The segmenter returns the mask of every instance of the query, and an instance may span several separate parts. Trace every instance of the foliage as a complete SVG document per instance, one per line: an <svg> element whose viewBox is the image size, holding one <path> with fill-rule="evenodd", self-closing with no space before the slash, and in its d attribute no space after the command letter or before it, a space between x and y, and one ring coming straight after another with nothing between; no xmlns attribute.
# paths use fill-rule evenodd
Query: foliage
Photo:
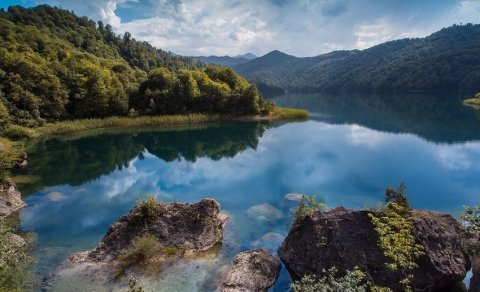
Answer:
<svg viewBox="0 0 480 292"><path fill-rule="evenodd" d="M480 204L475 206L465 206L463 211L461 212L460 217L465 223L465 228L466 232L465 237L463 240L463 244L466 251L471 255L477 256L480 255L480 249L475 239L477 238L480 231Z"/></svg>
<svg viewBox="0 0 480 292"><path fill-rule="evenodd" d="M179 57L155 48L145 42L136 41L127 31L122 37L114 33L111 26L95 22L85 17L79 17L71 12L45 5L32 8L12 6L6 11L0 9L0 121L28 127L40 127L47 123L66 120L123 116L170 114L190 114L195 113L237 115L268 115L274 106L262 98L254 86L228 68L213 66L206 67L191 58ZM21 133L9 129L12 135Z"/></svg>
<svg viewBox="0 0 480 292"><path fill-rule="evenodd" d="M139 283L137 278L133 277L132 277L129 279L128 288L127 292L145 292L145 288Z"/></svg>
<svg viewBox="0 0 480 292"><path fill-rule="evenodd" d="M340 292L338 291L347 292L362 292L367 291L364 283L365 274L360 270L356 268L352 271L347 271L345 275L341 277L337 277L337 269L334 267L324 272L326 275L318 280L317 280L312 276L305 276L299 281L294 282L291 287L294 292Z"/></svg>
<svg viewBox="0 0 480 292"><path fill-rule="evenodd" d="M236 115L255 115L260 114L267 115L273 108L272 104L262 99L255 86L250 84L243 78L239 76L230 68L208 65L204 71L182 69L177 74L164 68L153 70L145 81L140 84L138 95L131 103L142 114L148 114L152 115L182 113L214 113Z"/></svg>
<svg viewBox="0 0 480 292"><path fill-rule="evenodd" d="M291 223L292 227L296 226L301 220L307 216L311 215L316 212L324 212L326 207L324 203L320 202L318 202L316 197L315 196L311 196L303 195L302 200L299 202L298 206L293 209Z"/></svg>
<svg viewBox="0 0 480 292"><path fill-rule="evenodd" d="M2 132L1 132L4 137L14 140L28 139L34 136L34 131L31 129L22 126L10 124L4 128Z"/></svg>
<svg viewBox="0 0 480 292"><path fill-rule="evenodd" d="M0 137L0 183L7 177L10 171L17 161L20 153L18 149L15 144L7 139Z"/></svg>
<svg viewBox="0 0 480 292"><path fill-rule="evenodd" d="M392 261L385 264L390 270L401 272L404 277L400 282L406 291L413 291L412 284L413 276L412 272L417 266L414 260L424 254L424 247L416 242L413 233L413 222L404 214L409 214L405 207L395 202L389 202L384 212L379 217L370 212L369 216L379 236L378 246L383 250L385 256Z"/></svg>
<svg viewBox="0 0 480 292"><path fill-rule="evenodd" d="M142 264L153 257L158 254L162 251L162 247L158 240L154 235L147 233L143 235L135 238L127 249L122 254L117 257L118 267L119 267L118 274L119 275L123 274L125 270L133 266Z"/></svg>
<svg viewBox="0 0 480 292"><path fill-rule="evenodd" d="M441 30L425 38L405 39L391 41L363 50L337 51L313 57L303 58L298 58L275 51L246 63L233 66L236 72L250 80L288 89L307 89L337 92L357 92L361 91L392 92L442 92L449 91L480 92L480 48L478 44L480 40L480 25L467 24L465 25L455 25Z"/></svg>
<svg viewBox="0 0 480 292"><path fill-rule="evenodd" d="M147 222L151 220L156 217L158 210L158 204L154 195L148 195L147 197L139 199L136 206L134 210L134 214L139 217L145 222Z"/></svg>
<svg viewBox="0 0 480 292"><path fill-rule="evenodd" d="M405 193L406 186L404 182L401 182L399 186L395 189L391 188L387 188L385 191L385 200L388 204L388 202L393 202L397 205L401 207L402 207L402 212L406 213L401 215L408 215L408 214L412 209L409 204L407 197ZM397 212L399 211L401 210L397 210Z"/></svg>
<svg viewBox="0 0 480 292"><path fill-rule="evenodd" d="M13 244L9 242L8 235L11 231L7 226L3 217L0 217L0 291L25 291L31 289L34 284L34 277L30 270L30 269L34 262L30 256L25 252L25 247Z"/></svg>

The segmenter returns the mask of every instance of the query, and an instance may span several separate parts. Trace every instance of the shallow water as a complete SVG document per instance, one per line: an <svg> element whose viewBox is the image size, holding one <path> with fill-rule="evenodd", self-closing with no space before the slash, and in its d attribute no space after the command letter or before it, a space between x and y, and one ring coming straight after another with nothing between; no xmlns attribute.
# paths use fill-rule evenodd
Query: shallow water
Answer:
<svg viewBox="0 0 480 292"><path fill-rule="evenodd" d="M225 233L225 241L217 256L181 262L146 278L146 286L156 291L210 291L215 284L215 276L231 259L236 252L256 247L265 247L275 251L282 237L286 236L292 204L284 200L284 195L291 192L314 194L331 208L340 205L357 208L378 205L383 199L383 188L405 181L411 204L416 208L425 208L457 214L463 206L480 203L480 121L478 113L462 106L459 102L447 102L424 96L377 97L344 97L313 94L283 96L274 100L277 104L307 108L313 113L310 121L281 124L243 122L179 128L160 131L151 129L98 132L75 137L36 140L29 145L29 182L20 186L29 206L21 211L21 229L36 233L34 253L38 261L37 267L41 275L55 272L57 268L71 253L93 248L101 239L111 223L131 209L140 196L155 194L159 200L194 202L206 197L215 198L230 217ZM87 281L74 272L63 271L52 283L52 290L62 291L66 288L86 290L118 289L119 285ZM284 268L274 291L284 291L291 281Z"/></svg>

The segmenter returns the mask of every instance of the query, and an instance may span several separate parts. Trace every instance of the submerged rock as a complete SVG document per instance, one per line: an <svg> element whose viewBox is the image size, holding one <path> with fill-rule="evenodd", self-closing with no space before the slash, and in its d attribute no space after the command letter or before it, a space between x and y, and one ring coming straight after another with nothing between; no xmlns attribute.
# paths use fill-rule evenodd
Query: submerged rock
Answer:
<svg viewBox="0 0 480 292"><path fill-rule="evenodd" d="M263 248L273 251L275 251L279 246L281 244L285 237L277 233L273 232L268 232L259 239L253 242L252 244L254 247Z"/></svg>
<svg viewBox="0 0 480 292"><path fill-rule="evenodd" d="M390 262L378 245L379 238L368 215L369 211L356 211L339 207L326 212L318 212L301 220L298 225L293 228L278 250L280 256L295 281L306 275L322 275L322 271L335 266L339 271L353 270L356 266L367 271L377 285L390 287L395 291L402 291L398 284L399 280L403 278L398 272L394 272L388 269L385 264ZM419 268L415 270L413 283L416 290L425 291L436 291L449 288L457 282L462 280L470 268L470 262L461 245L462 227L451 215L426 211L415 211L412 213L413 233L416 241L425 247L425 254L416 260Z"/></svg>
<svg viewBox="0 0 480 292"><path fill-rule="evenodd" d="M148 233L156 237L162 246L179 249L186 253L205 251L211 248L222 241L224 226L228 217L221 213L219 204L214 199L204 199L197 203L158 203L156 212L152 217L147 220L136 212L135 209L120 218L110 227L105 236L95 249L83 253L79 253L71 257L71 260L75 262L89 261L96 262L108 262L115 259L128 248L132 241L137 237L142 236Z"/></svg>
<svg viewBox="0 0 480 292"><path fill-rule="evenodd" d="M0 183L0 216L7 216L16 211L27 205L21 198L21 194L16 188L14 184L10 181L5 181L7 182Z"/></svg>
<svg viewBox="0 0 480 292"><path fill-rule="evenodd" d="M284 196L284 199L288 201L301 202L303 199L304 195L299 193L289 193Z"/></svg>
<svg viewBox="0 0 480 292"><path fill-rule="evenodd" d="M281 268L280 261L273 255L269 252L263 249L254 249L249 251L239 253L234 257L232 266L228 268L224 275L222 283L222 292L267 291L276 281L279 275Z"/></svg>
<svg viewBox="0 0 480 292"><path fill-rule="evenodd" d="M281 211L273 206L269 204L260 204L250 207L247 211L247 215L250 217L260 221L269 221L271 222L276 221L282 219L283 215Z"/></svg>

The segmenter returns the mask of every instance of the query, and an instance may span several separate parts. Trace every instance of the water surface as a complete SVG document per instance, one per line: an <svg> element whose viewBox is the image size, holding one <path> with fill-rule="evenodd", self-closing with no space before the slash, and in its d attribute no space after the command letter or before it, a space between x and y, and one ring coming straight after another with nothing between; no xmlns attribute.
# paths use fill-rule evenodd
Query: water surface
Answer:
<svg viewBox="0 0 480 292"><path fill-rule="evenodd" d="M384 188L405 181L411 204L416 208L425 208L457 214L463 206L480 203L480 121L478 113L454 101L417 95L382 98L378 96L343 97L315 94L286 95L275 100L277 104L307 108L313 113L310 121L280 124L241 122L169 129L117 130L84 134L80 136L37 140L28 146L31 182L20 187L28 195L25 199L29 206L21 211L21 230L36 232L37 241L34 251L40 274L52 273L71 253L93 248L116 219L130 210L140 196L155 194L159 200L194 202L206 197L215 198L230 217L226 230L223 248L215 255L200 259L181 262L149 278L146 286L159 291L180 291L211 290L215 282L214 276L228 263L236 252L257 247L265 247L275 251L282 237L286 235L292 205L282 198L290 192L313 194L332 208L341 205L354 208L377 205L382 201ZM77 286L84 290L112 288L111 283L90 283L72 273L69 278L54 281L53 291ZM291 282L284 268L274 291L284 291Z"/></svg>

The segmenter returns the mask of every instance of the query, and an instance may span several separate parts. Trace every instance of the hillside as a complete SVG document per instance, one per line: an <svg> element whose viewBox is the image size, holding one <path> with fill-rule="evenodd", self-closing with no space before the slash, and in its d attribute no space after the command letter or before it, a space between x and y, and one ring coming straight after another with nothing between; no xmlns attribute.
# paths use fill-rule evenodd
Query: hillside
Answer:
<svg viewBox="0 0 480 292"><path fill-rule="evenodd" d="M197 60L206 64L211 64L225 66L232 66L248 62L258 57L250 53L246 53L246 54L235 56L234 57L228 56L199 56L191 57L192 59Z"/></svg>
<svg viewBox="0 0 480 292"><path fill-rule="evenodd" d="M464 92L480 92L480 25L466 24L445 28L425 38L407 39L387 42L365 50L337 51L315 57L299 58L275 51L246 63L233 66L236 71L251 81L260 82L288 89L309 89L329 91L368 91L391 92L436 92L441 91Z"/></svg>
<svg viewBox="0 0 480 292"><path fill-rule="evenodd" d="M127 32L122 36L116 35L110 26L95 22L85 17L78 17L72 12L46 5L31 8L24 8L20 6L9 7L8 11L0 10L0 129L7 124L15 124L30 127L40 126L47 122L72 119L101 118L112 116L207 113L250 114L267 113L271 105L263 100L255 87L228 68L210 66L206 67L192 58L177 56L155 48L146 42L137 41Z"/></svg>

